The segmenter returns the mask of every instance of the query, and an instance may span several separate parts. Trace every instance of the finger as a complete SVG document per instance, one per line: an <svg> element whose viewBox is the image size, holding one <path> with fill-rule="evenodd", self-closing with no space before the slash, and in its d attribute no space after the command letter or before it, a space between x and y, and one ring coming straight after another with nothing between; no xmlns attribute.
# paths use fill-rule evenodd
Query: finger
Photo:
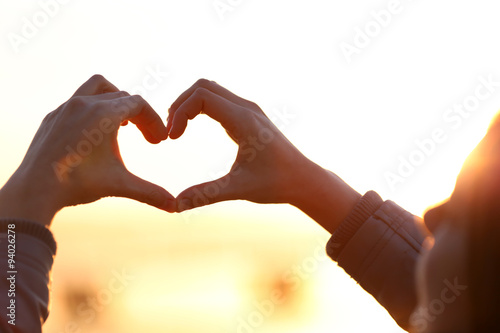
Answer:
<svg viewBox="0 0 500 333"><path fill-rule="evenodd" d="M113 92L101 93L103 94L89 96L83 98L87 98L95 102L102 101L112 100L124 97L129 97L130 95L128 92L124 91L115 91L117 92Z"/></svg>
<svg viewBox="0 0 500 333"><path fill-rule="evenodd" d="M97 95L90 97L95 101L111 100L123 97L131 96L128 92L124 91L119 91L117 92L113 92ZM128 125L128 120L124 120L120 125L120 126L124 126Z"/></svg>
<svg viewBox="0 0 500 333"><path fill-rule="evenodd" d="M177 98L175 102L172 104L169 110L169 120L167 123L167 128L170 129L172 120L174 115L179 107L199 88L203 88L209 90L215 94L220 96L233 103L245 107L249 106L254 105L254 103L238 96L227 89L221 86L214 81L212 81L205 79L200 79Z"/></svg>
<svg viewBox="0 0 500 333"><path fill-rule="evenodd" d="M140 178L127 171L122 177L121 181L116 184L118 187L113 190L112 196L124 197L139 201L155 207L168 212L175 212L176 208L176 200L171 194L161 187Z"/></svg>
<svg viewBox="0 0 500 333"><path fill-rule="evenodd" d="M185 190L178 195L176 199L176 211L180 212L199 207L223 201L239 199L238 195L231 185L230 180L230 175L227 175L217 180L193 186Z"/></svg>
<svg viewBox="0 0 500 333"><path fill-rule="evenodd" d="M183 104L198 88L203 88L208 90L236 104L244 106L248 103L252 103L252 102L242 98L225 88L221 86L214 81L212 81L205 79L199 79L196 83L178 97L176 101L172 104L170 109L173 111L177 110L179 106Z"/></svg>
<svg viewBox="0 0 500 333"><path fill-rule="evenodd" d="M168 132L161 118L147 102L140 96L135 95L133 96L127 96L118 98L113 100L113 108L109 111L118 117L117 123L120 124L126 121L129 121L135 124L149 142L154 143L158 143L168 138Z"/></svg>
<svg viewBox="0 0 500 333"><path fill-rule="evenodd" d="M77 89L73 96L85 96L96 95L111 92L115 92L119 91L119 89L102 76L97 74L98 75L94 75L81 86Z"/></svg>
<svg viewBox="0 0 500 333"><path fill-rule="evenodd" d="M172 117L169 135L171 139L175 139L179 137L184 133L188 120L192 119L202 112L219 122L224 128L230 132L234 132L234 128L239 123L237 118L241 115L235 110L239 110L239 106L212 92L203 88L197 88L191 95L178 109Z"/></svg>

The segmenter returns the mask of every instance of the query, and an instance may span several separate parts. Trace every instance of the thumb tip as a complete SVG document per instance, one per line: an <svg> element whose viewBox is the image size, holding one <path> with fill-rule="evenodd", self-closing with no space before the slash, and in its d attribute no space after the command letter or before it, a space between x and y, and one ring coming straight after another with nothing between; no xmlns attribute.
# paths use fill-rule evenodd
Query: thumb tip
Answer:
<svg viewBox="0 0 500 333"><path fill-rule="evenodd" d="M151 205L168 212L175 212L176 208L176 205L175 198L168 193L169 192L162 193L161 191L155 190L149 194L148 203Z"/></svg>
<svg viewBox="0 0 500 333"><path fill-rule="evenodd" d="M181 212L195 208L201 207L215 203L223 200L220 191L220 187L216 187L216 191L213 191L213 186L211 189L211 185L221 186L213 182L203 183L205 184L196 185L185 190L178 195L176 199L177 208L177 212Z"/></svg>
<svg viewBox="0 0 500 333"><path fill-rule="evenodd" d="M165 204L158 208L170 213L174 213L177 212L176 208L176 204L175 200L166 200Z"/></svg>
<svg viewBox="0 0 500 333"><path fill-rule="evenodd" d="M193 204L192 200L185 198L176 201L176 211L180 213L184 211L189 210L195 208Z"/></svg>

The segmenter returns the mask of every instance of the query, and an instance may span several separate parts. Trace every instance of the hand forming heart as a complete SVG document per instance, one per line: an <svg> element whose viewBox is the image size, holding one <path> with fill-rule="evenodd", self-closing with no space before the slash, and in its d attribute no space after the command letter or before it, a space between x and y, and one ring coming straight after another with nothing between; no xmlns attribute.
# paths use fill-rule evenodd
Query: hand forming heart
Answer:
<svg viewBox="0 0 500 333"><path fill-rule="evenodd" d="M333 173L322 168L308 159L289 142L257 105L236 95L212 81L201 79L179 97L170 108L167 126L170 138L175 139L182 135L189 120L203 113L218 121L239 147L235 161L229 173L220 179L191 187L178 194L176 208L178 212L221 201L241 199L259 203L289 203L303 211L327 230L333 232L359 199L360 195Z"/></svg>
<svg viewBox="0 0 500 333"><path fill-rule="evenodd" d="M176 139L182 135L187 125L188 120L192 119L202 112L217 121L223 126L228 134L239 147L236 159L229 173L220 179L190 187L177 196L177 212L226 200L242 199L258 203L294 203L303 193L311 171L321 169L301 154L284 136L257 105L236 95L212 81L201 79L179 97L170 108L167 126L170 138Z"/></svg>
<svg viewBox="0 0 500 333"><path fill-rule="evenodd" d="M88 203L109 196L120 196L137 200L169 212L178 212L225 200L243 199L258 203L290 203L307 212L322 211L314 196L319 195L328 196L325 179L332 179L334 184L339 181L332 174L313 163L298 151L275 126L256 104L239 97L212 81L201 79L179 97L171 106L166 127L158 115L144 99L121 91L101 76L97 75L90 79L78 89L72 97L44 119L20 167L5 186L33 199L30 210L20 206L25 218L34 218L48 225L57 211L66 206ZM117 141L118 128L129 121L135 124L149 142L155 144L169 138L176 139L182 135L188 121L202 112L220 123L239 147L236 159L229 173L220 179L190 187L182 192L175 198L163 188L135 176L126 169L121 158ZM19 204L13 200L5 206L19 208Z"/></svg>

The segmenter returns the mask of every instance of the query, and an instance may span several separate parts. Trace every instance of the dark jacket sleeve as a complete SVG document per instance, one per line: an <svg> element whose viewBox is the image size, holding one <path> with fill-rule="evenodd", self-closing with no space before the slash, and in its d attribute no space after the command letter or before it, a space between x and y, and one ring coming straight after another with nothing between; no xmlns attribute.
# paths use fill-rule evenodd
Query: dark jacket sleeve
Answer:
<svg viewBox="0 0 500 333"><path fill-rule="evenodd" d="M42 332L42 325L48 317L50 276L56 249L56 244L50 231L42 225L37 222L0 219L0 310L0 332L33 333Z"/></svg>
<svg viewBox="0 0 500 333"><path fill-rule="evenodd" d="M363 196L348 216L341 224L332 236L327 245L327 253L334 260L387 310L397 323L404 329L409 330L409 318L416 305L415 269L426 234L420 220L391 201L383 201L377 193L370 191Z"/></svg>

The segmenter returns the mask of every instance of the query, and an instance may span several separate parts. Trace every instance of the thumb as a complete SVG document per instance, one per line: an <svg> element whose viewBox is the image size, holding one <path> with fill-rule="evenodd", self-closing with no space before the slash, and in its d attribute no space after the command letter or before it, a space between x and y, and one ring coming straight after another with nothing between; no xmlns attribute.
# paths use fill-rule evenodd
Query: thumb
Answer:
<svg viewBox="0 0 500 333"><path fill-rule="evenodd" d="M237 194L231 185L230 178L229 174L216 180L196 185L185 190L178 195L176 199L176 212L182 212L191 209L227 200L231 200L238 199Z"/></svg>
<svg viewBox="0 0 500 333"><path fill-rule="evenodd" d="M168 192L164 188L142 179L127 171L126 171L121 178L120 182L112 195L131 199L142 202L168 212L175 212L176 205L175 198Z"/></svg>

